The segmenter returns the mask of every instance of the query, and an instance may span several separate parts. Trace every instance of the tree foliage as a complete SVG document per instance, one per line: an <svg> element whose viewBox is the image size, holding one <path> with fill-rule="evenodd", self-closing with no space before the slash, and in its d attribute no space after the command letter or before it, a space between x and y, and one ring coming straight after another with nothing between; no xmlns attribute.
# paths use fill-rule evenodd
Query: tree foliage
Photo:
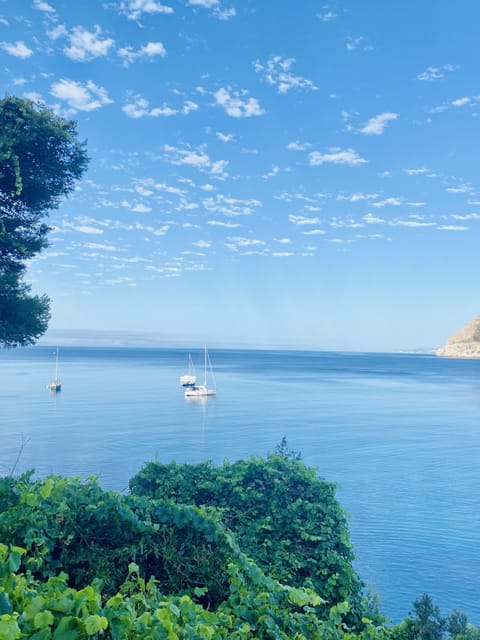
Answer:
<svg viewBox="0 0 480 640"><path fill-rule="evenodd" d="M46 330L49 317L49 302L47 296L30 296L30 289L22 280L25 270L25 263L48 245L47 235L49 230L43 219L51 209L58 207L62 198L72 191L76 182L85 172L88 162L85 145L77 140L76 123L56 116L45 107L26 100L7 95L0 103L0 346L14 346L32 343Z"/></svg>
<svg viewBox="0 0 480 640"><path fill-rule="evenodd" d="M335 498L335 485L318 478L316 470L305 466L296 453L288 451L285 443L266 459L254 458L216 467L209 462L193 465L149 463L129 482L132 494L171 500L178 503L214 507L220 511L222 521L234 534L240 546L263 570L276 579L298 587L311 587L326 601L326 608L348 599L352 604L351 621L359 623L362 616L361 582L352 566L353 556L345 515Z"/></svg>
<svg viewBox="0 0 480 640"><path fill-rule="evenodd" d="M480 630L467 623L466 615L454 611L445 623L438 609L426 594L415 602L410 617L392 629L366 611L361 625L351 626L353 603L347 598L332 605L310 588L278 581L247 555L224 524L219 510L167 500L104 491L95 479L84 480L52 476L34 481L30 472L18 477L0 477L0 640L336 640L425 640L449 636L454 640L480 640ZM214 468L209 462L202 465L167 465L165 478L171 491L177 485L179 498L195 479L202 478L203 492ZM283 459L287 482L290 464L299 464L293 453L283 450L264 461L267 467ZM253 476L256 477L258 459L253 459Z"/></svg>

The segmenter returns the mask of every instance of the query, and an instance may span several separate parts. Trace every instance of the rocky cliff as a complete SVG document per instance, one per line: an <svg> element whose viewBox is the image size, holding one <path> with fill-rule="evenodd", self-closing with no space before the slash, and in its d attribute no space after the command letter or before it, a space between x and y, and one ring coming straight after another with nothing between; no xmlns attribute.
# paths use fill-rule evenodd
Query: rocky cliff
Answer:
<svg viewBox="0 0 480 640"><path fill-rule="evenodd" d="M480 317L479 315L450 337L444 346L436 351L437 356L456 358L480 358Z"/></svg>

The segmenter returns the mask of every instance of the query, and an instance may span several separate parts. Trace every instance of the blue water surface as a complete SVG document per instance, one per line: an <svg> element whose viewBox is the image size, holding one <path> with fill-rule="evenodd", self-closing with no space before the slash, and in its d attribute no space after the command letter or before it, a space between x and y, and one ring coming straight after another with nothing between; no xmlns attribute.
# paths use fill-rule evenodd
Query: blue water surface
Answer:
<svg viewBox="0 0 480 640"><path fill-rule="evenodd" d="M105 488L126 491L129 479L149 460L188 462L236 460L273 451L285 435L290 448L300 452L306 464L317 467L319 475L338 484L337 498L350 516L349 525L359 574L373 592L378 593L382 611L396 623L408 614L414 599L427 591L446 615L456 608L467 613L471 622L480 625L480 361L440 359L430 355L228 350L210 350L219 394L214 398L187 401L178 386L178 377L188 369L187 350L135 348L60 348L61 393L53 394L44 387L54 375L55 357L51 347L32 348L0 352L0 475L34 468L40 477L50 473L98 477ZM203 353L192 353L199 377L203 378Z"/></svg>

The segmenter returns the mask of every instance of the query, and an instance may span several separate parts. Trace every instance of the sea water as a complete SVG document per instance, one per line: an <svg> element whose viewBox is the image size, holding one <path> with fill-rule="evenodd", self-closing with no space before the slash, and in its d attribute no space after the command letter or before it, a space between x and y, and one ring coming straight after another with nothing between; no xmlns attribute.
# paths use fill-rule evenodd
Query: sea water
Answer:
<svg viewBox="0 0 480 640"><path fill-rule="evenodd" d="M209 459L216 463L269 454L286 436L289 448L301 453L305 464L316 467L320 476L338 484L337 498L349 515L349 529L356 556L356 569L371 591L378 594L382 611L396 623L408 614L413 601L427 591L446 615L456 608L466 612L471 622L480 625L480 361L448 360L429 355L230 350L210 350L218 390L217 397L186 400L177 380L188 368L188 350L135 348L60 348L59 376L63 385L59 394L45 389L55 373L55 350L47 346L0 352L0 474L20 473L33 467L39 477L50 473L98 477L104 488L126 492L129 480L148 460L194 463ZM192 353L199 380L203 382L203 352Z"/></svg>

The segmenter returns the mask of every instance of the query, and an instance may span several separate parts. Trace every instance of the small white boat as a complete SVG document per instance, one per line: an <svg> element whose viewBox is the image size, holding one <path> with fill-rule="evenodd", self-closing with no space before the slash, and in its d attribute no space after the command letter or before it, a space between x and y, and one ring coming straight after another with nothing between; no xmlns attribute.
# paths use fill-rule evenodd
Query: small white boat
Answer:
<svg viewBox="0 0 480 640"><path fill-rule="evenodd" d="M204 347L204 381L203 385L194 384L194 385L186 388L185 393L185 398L212 396L216 395L216 385L213 370L206 346ZM207 371L210 376L212 383L211 387L207 387Z"/></svg>
<svg viewBox="0 0 480 640"><path fill-rule="evenodd" d="M58 374L58 349L57 347L56 353L56 357L55 376L51 383L45 386L50 390L56 392L57 392L61 390L61 382L59 381Z"/></svg>
<svg viewBox="0 0 480 640"><path fill-rule="evenodd" d="M180 376L179 381L180 386L185 387L190 387L194 386L196 382L196 378L195 371L192 359L189 352L189 359L188 374L184 374Z"/></svg>

